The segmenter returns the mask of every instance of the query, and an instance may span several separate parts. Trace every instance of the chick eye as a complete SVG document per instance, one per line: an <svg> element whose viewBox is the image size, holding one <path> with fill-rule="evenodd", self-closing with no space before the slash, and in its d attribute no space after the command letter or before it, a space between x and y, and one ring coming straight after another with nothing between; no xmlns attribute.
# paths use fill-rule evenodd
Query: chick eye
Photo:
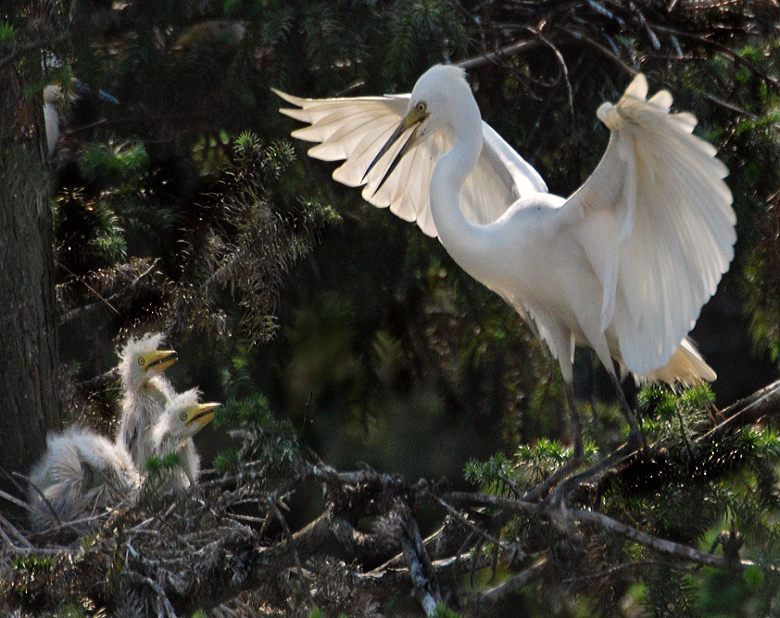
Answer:
<svg viewBox="0 0 780 618"><path fill-rule="evenodd" d="M421 113L425 112L427 108L427 106L425 102L418 102L416 106L416 110Z"/></svg>
<svg viewBox="0 0 780 618"><path fill-rule="evenodd" d="M138 365L142 366L145 364L145 360L143 357L139 357L137 363L138 361Z"/></svg>
<svg viewBox="0 0 780 618"><path fill-rule="evenodd" d="M187 413L186 412L182 412L180 415L180 417L182 421L186 421L187 417Z"/></svg>

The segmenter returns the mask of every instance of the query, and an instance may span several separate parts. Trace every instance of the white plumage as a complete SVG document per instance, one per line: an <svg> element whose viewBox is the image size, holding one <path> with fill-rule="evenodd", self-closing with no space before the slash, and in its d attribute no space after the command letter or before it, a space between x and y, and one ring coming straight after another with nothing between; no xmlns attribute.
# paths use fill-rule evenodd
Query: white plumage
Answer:
<svg viewBox="0 0 780 618"><path fill-rule="evenodd" d="M220 404L198 402L199 394L198 390L194 388L177 395L168 403L163 413L151 429L149 433L150 454L162 458L169 454L174 453L178 455L179 465L164 472L159 488L164 492L176 489L184 489L197 482L200 472L200 458L196 450L192 437L214 418L213 410Z"/></svg>
<svg viewBox="0 0 780 618"><path fill-rule="evenodd" d="M47 150L50 157L54 154L58 144L60 135L60 115L58 111L58 107L62 94L62 89L59 85L50 84L43 89L43 109L47 142Z"/></svg>
<svg viewBox="0 0 780 618"><path fill-rule="evenodd" d="M47 435L47 450L40 461L34 466L30 474L30 480L49 502L51 510L39 493L31 486L28 491L29 504L36 510L31 515L32 528L38 531L53 527L56 523L56 518L50 514L52 508L62 524L92 516L121 503L132 504L138 499L141 479L126 450L92 431L81 428L71 428L63 433L55 433ZM72 526L81 531L88 529L88 521Z"/></svg>
<svg viewBox="0 0 780 618"><path fill-rule="evenodd" d="M121 415L116 442L129 452L136 467L143 472L147 460L152 453L151 436L151 429L175 394L174 388L161 373L177 360L174 350L158 350L164 341L163 335L158 333L129 339L120 354L119 370L121 377L123 393Z"/></svg>
<svg viewBox="0 0 780 618"><path fill-rule="evenodd" d="M686 337L732 259L736 236L731 194L723 179L728 173L712 146L691 133L697 121L690 113L670 113L671 95L662 90L647 101L647 81L639 73L615 106L605 102L596 113L612 132L604 157L582 187L567 199L550 194L538 173L484 122L461 68L436 65L420 77L410 95L315 100L276 93L299 108L280 111L311 126L292 132L295 137L321 143L308 153L323 160L345 160L332 177L349 186L364 185L363 198L419 225L426 234L438 237L453 259L467 272L508 301L523 317L530 318L558 361L567 386L572 383L574 346L590 345L613 377L612 358L640 378L689 383L716 377Z"/></svg>

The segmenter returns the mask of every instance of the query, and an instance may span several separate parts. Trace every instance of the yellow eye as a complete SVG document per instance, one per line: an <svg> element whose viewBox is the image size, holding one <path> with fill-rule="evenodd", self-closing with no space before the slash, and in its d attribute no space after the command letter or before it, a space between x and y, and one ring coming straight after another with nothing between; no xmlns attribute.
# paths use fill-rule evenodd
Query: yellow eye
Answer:
<svg viewBox="0 0 780 618"><path fill-rule="evenodd" d="M139 357L137 362L139 366L143 366L145 363L145 358L143 357Z"/></svg>
<svg viewBox="0 0 780 618"><path fill-rule="evenodd" d="M182 412L180 415L180 417L182 421L186 421L187 419L187 414L186 412Z"/></svg>
<svg viewBox="0 0 780 618"><path fill-rule="evenodd" d="M426 111L427 107L426 103L424 102L420 102L416 104L416 109L419 113L423 113Z"/></svg>

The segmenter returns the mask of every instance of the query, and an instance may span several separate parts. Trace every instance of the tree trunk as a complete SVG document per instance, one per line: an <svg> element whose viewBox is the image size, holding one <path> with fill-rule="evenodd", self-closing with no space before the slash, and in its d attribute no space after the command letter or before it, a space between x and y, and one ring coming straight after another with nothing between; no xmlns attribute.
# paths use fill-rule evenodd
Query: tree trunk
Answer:
<svg viewBox="0 0 780 618"><path fill-rule="evenodd" d="M57 425L60 415L55 378L58 356L56 333L52 239L52 219L48 199L49 180L45 154L41 97L25 95L25 89L38 82L40 74L40 51L35 50L0 66L0 210L0 395L3 399L0 414L0 466L7 471L25 472L44 449L47 429Z"/></svg>

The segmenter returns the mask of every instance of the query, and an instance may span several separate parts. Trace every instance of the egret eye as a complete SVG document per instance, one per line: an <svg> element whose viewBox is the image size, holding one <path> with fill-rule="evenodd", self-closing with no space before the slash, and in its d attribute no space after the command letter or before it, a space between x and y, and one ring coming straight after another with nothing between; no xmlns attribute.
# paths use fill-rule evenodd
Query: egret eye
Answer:
<svg viewBox="0 0 780 618"><path fill-rule="evenodd" d="M421 101L422 102L417 103L416 108L416 109L419 113L423 113L426 111L427 107L426 103Z"/></svg>
<svg viewBox="0 0 780 618"><path fill-rule="evenodd" d="M182 412L180 415L180 417L182 421L186 421L187 419L187 414L186 412Z"/></svg>
<svg viewBox="0 0 780 618"><path fill-rule="evenodd" d="M137 362L139 366L143 366L145 363L146 362L144 357L139 357Z"/></svg>

